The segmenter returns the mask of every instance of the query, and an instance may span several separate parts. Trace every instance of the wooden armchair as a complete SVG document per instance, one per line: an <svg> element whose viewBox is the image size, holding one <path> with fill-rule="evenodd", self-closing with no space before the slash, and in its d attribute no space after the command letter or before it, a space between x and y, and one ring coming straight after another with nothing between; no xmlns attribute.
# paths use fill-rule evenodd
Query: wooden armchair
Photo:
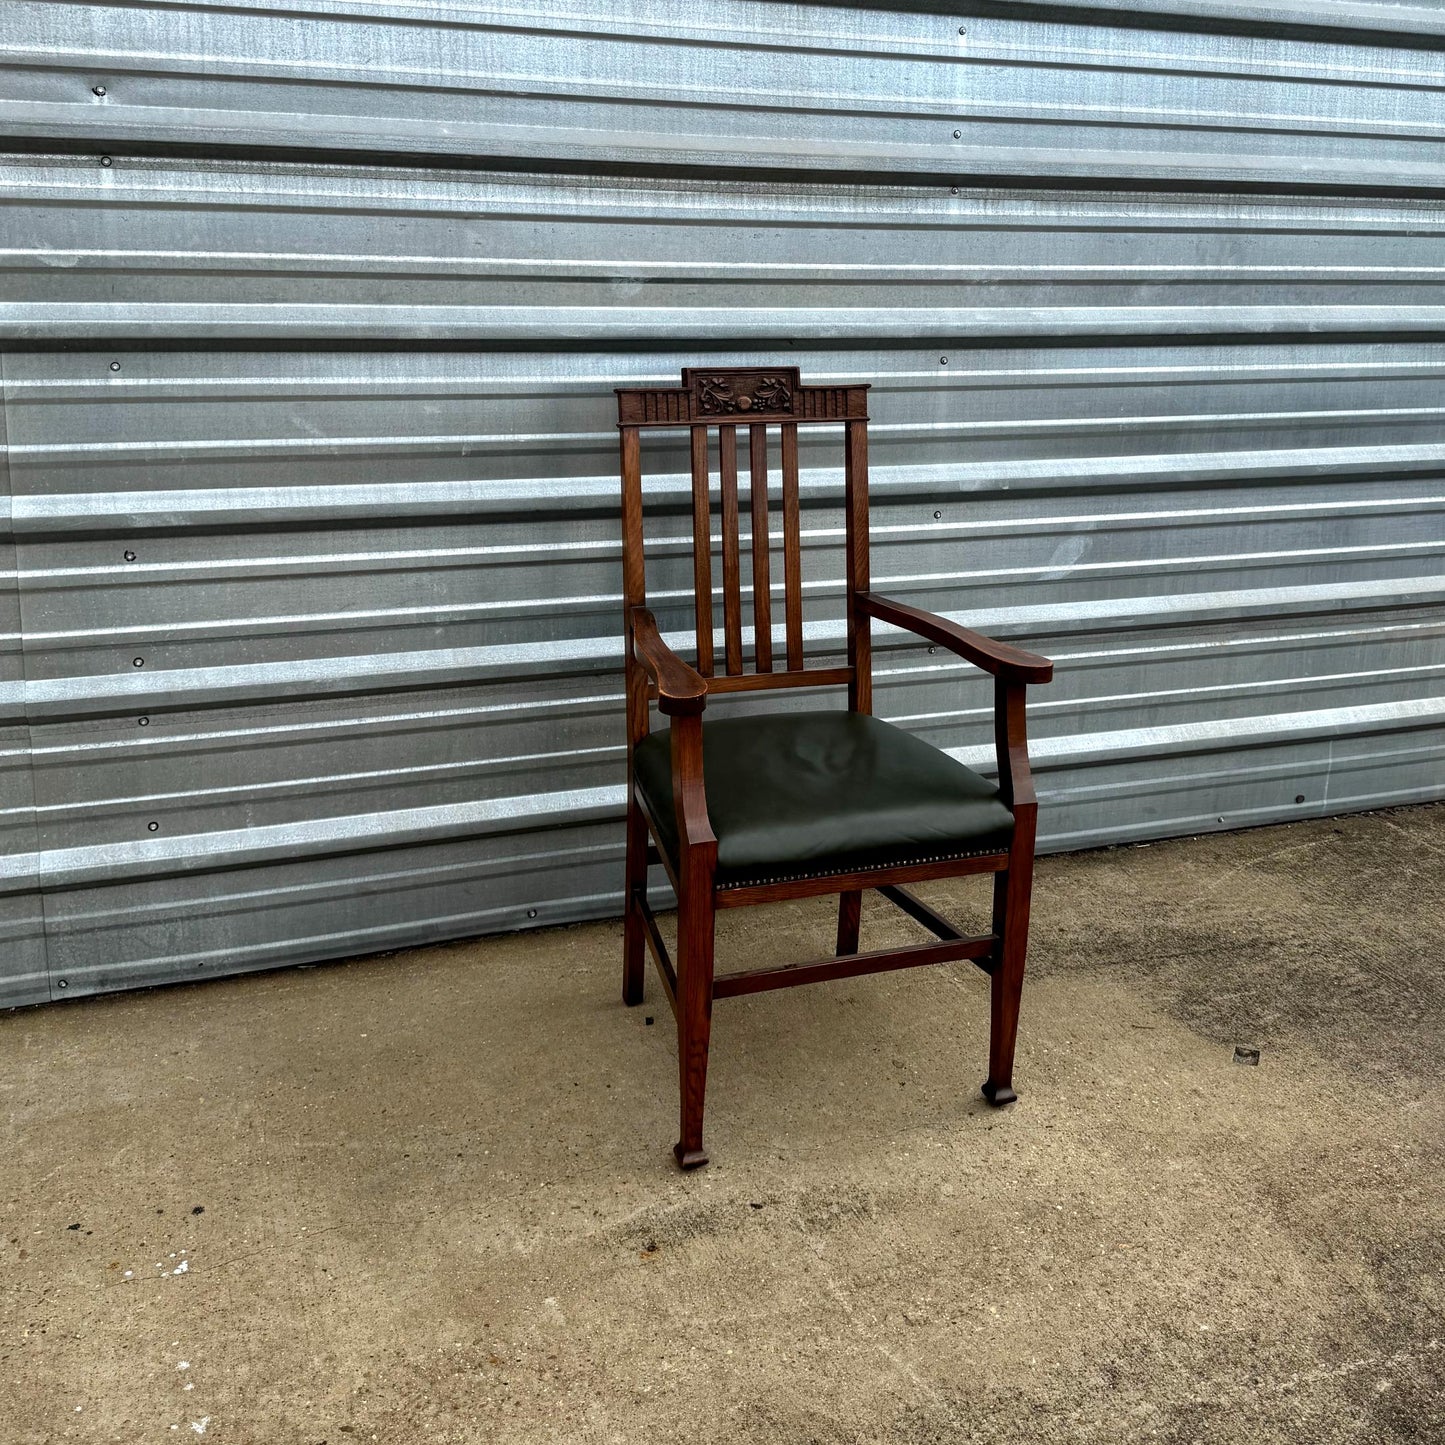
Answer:
<svg viewBox="0 0 1445 1445"><path fill-rule="evenodd" d="M718 998L893 969L970 959L991 976L990 1068L982 1092L996 1106L1013 1101L1012 1071L1027 939L1037 812L1025 734L1025 686L1051 680L1051 662L869 590L867 386L801 386L797 367L684 369L680 388L618 390L622 480L628 787L623 999L630 1006L643 1000L644 947L650 947L678 1026L682 1130L674 1152L683 1169L706 1163L702 1134L712 1006ZM996 678L997 787L924 741L871 716L871 620L903 628L955 653ZM841 422L845 439L847 657L845 666L804 667L797 428ZM696 661L689 664L668 647L646 605L640 433L649 428L690 428ZM719 910L782 899L839 893L836 958L714 975L714 923ZM903 885L979 872L994 874L992 932L968 938ZM710 696L744 691L847 686L847 709L702 720ZM861 890L871 887L931 931L937 942L859 954ZM740 424L749 434L754 670L745 670L737 441ZM775 660L767 432L780 428L784 657ZM724 669L715 670L710 444L718 433ZM663 866L679 900L675 969L647 898L648 868ZM671 726L650 731L652 700Z"/></svg>

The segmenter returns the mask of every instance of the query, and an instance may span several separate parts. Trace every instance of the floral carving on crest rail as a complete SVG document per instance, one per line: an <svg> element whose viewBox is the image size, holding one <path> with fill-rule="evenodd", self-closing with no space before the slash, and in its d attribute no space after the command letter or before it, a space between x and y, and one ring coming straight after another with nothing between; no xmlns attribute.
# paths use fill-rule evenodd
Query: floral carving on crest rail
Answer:
<svg viewBox="0 0 1445 1445"><path fill-rule="evenodd" d="M698 403L704 414L725 415L752 412L792 412L793 396L785 377L761 375L751 382L751 390L733 387L735 382L742 379L721 375L703 375L698 378Z"/></svg>

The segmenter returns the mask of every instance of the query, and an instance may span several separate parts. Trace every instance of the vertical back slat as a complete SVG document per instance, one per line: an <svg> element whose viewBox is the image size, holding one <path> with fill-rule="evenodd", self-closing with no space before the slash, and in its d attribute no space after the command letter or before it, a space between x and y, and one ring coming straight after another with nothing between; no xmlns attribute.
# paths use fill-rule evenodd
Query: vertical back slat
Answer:
<svg viewBox="0 0 1445 1445"><path fill-rule="evenodd" d="M800 525L797 427L795 422L784 422L781 427L782 439L782 476L786 650L788 670L801 670L804 664L803 655L801 565L801 530Z"/></svg>
<svg viewBox="0 0 1445 1445"><path fill-rule="evenodd" d="M699 672L705 677L711 676L714 670L711 553L710 485L708 462L708 430L706 426L694 426L691 430L691 472L692 482L694 585L696 597L696 643Z"/></svg>
<svg viewBox="0 0 1445 1445"><path fill-rule="evenodd" d="M771 625L770 554L768 491L767 427L760 423L749 427L750 457L750 489L756 669L760 672L773 671Z"/></svg>
<svg viewBox="0 0 1445 1445"><path fill-rule="evenodd" d="M736 425L724 424L719 427L722 541L726 671L730 675L740 675L742 670L740 554L736 432Z"/></svg>
<svg viewBox="0 0 1445 1445"><path fill-rule="evenodd" d="M849 421L846 425L845 487L846 493L846 569L848 594L847 619L849 662L855 671L850 690L850 709L862 713L871 713L871 638L869 617L856 606L856 595L870 588L866 421Z"/></svg>

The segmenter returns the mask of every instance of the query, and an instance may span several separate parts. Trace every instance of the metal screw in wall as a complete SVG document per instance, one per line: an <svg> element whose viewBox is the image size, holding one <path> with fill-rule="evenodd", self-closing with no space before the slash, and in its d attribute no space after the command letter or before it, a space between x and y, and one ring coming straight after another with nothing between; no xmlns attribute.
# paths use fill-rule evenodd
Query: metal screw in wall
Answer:
<svg viewBox="0 0 1445 1445"><path fill-rule="evenodd" d="M124 560L128 562L134 562L136 559L136 553L131 550L126 550L124 553Z"/></svg>
<svg viewBox="0 0 1445 1445"><path fill-rule="evenodd" d="M117 361L112 361L110 364L110 370L113 372L118 372L121 368L121 364Z"/></svg>
<svg viewBox="0 0 1445 1445"><path fill-rule="evenodd" d="M952 134L954 139L960 139L962 134L961 129L955 129Z"/></svg>
<svg viewBox="0 0 1445 1445"><path fill-rule="evenodd" d="M141 657L137 657L133 659L133 667L139 668L144 666L144 659Z"/></svg>
<svg viewBox="0 0 1445 1445"><path fill-rule="evenodd" d="M941 365L948 365L948 358L945 356L941 356L939 359Z"/></svg>
<svg viewBox="0 0 1445 1445"><path fill-rule="evenodd" d="M62 989L68 988L68 981L65 979L61 979L57 981L57 986Z"/></svg>
<svg viewBox="0 0 1445 1445"><path fill-rule="evenodd" d="M538 916L536 908L527 909L527 917L530 919L534 919Z"/></svg>
<svg viewBox="0 0 1445 1445"><path fill-rule="evenodd" d="M967 27L962 25L958 26L958 35L963 36L967 34Z"/></svg>
<svg viewBox="0 0 1445 1445"><path fill-rule="evenodd" d="M959 195L959 187L954 186L950 188L950 193L953 197Z"/></svg>
<svg viewBox="0 0 1445 1445"><path fill-rule="evenodd" d="M102 85L97 85L92 88L92 93L98 97L104 97L107 93L106 87Z"/></svg>
<svg viewBox="0 0 1445 1445"><path fill-rule="evenodd" d="M1295 804L1303 804L1306 800L1305 795L1296 795L1295 800Z"/></svg>
<svg viewBox="0 0 1445 1445"><path fill-rule="evenodd" d="M113 164L111 156L105 155L100 157L100 166L108 168Z"/></svg>
<svg viewBox="0 0 1445 1445"><path fill-rule="evenodd" d="M138 718L138 726L145 727L149 725L150 721L149 716L142 716Z"/></svg>
<svg viewBox="0 0 1445 1445"><path fill-rule="evenodd" d="M154 832L158 831L159 824L155 821L150 821L147 825L147 831Z"/></svg>
<svg viewBox="0 0 1445 1445"><path fill-rule="evenodd" d="M941 510L935 510L933 513L933 520L941 520L942 514Z"/></svg>

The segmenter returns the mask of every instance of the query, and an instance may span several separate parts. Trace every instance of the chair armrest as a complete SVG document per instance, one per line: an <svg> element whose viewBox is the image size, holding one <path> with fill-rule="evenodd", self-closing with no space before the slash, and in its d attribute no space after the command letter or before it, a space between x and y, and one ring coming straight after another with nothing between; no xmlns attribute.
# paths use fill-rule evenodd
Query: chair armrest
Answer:
<svg viewBox="0 0 1445 1445"><path fill-rule="evenodd" d="M634 655L657 687L660 711L676 720L670 728L673 798L685 869L699 865L710 889L711 871L715 866L716 842L709 820L703 775L702 714L707 702L707 681L663 642L651 610L636 606L629 614L631 641Z"/></svg>
<svg viewBox="0 0 1445 1445"><path fill-rule="evenodd" d="M928 641L947 648L989 674L1018 682L1040 684L1050 682L1054 664L1048 659L994 640L933 614L897 602L874 593L855 593L856 603L867 615L912 632Z"/></svg>
<svg viewBox="0 0 1445 1445"><path fill-rule="evenodd" d="M657 687L660 711L669 716L700 714L707 704L707 684L698 672L679 657L662 639L652 612L644 607L634 607L630 614L632 645L635 656Z"/></svg>

